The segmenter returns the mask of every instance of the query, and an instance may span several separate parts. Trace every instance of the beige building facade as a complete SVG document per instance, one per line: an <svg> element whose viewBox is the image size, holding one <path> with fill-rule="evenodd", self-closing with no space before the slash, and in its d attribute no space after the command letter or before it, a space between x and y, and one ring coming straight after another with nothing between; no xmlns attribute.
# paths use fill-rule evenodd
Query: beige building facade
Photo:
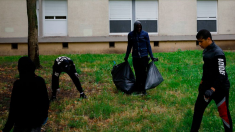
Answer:
<svg viewBox="0 0 235 132"><path fill-rule="evenodd" d="M207 28L211 31L213 40L225 50L235 50L235 0L37 0L37 6L39 45L39 52L41 55L58 54L72 54L95 53L125 53L127 45L127 33L133 30L133 24L135 20L141 21L143 25L143 30L146 30L149 34L153 52L171 52L179 49L184 50L197 50L201 48L196 45L195 38L197 31L201 28ZM28 28L26 4L26 0L0 0L0 55L27 55L27 42Z"/></svg>

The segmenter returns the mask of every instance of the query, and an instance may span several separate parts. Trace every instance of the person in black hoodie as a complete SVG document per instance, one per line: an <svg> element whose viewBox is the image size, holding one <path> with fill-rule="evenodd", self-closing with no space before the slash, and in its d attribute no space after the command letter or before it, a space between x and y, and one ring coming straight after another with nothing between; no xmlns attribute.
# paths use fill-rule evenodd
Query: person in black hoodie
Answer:
<svg viewBox="0 0 235 132"><path fill-rule="evenodd" d="M149 60L148 55L149 54L153 62L154 61L158 61L158 59L153 57L152 51L151 47L148 33L142 30L142 25L140 21L135 21L134 26L134 30L132 31L128 34L128 42L126 54L124 60L127 61L131 50L132 49L133 66L135 71L136 77L136 89L132 90L135 91L138 93L142 93L144 95L146 95L145 84L147 76L147 68Z"/></svg>
<svg viewBox="0 0 235 132"><path fill-rule="evenodd" d="M87 98L81 86L81 84L79 80L78 74L76 70L75 65L72 60L68 57L64 56L62 56L55 59L53 67L52 80L52 92L51 101L55 100L56 98L57 90L59 90L59 77L61 73L62 72L66 72L71 78L75 85L77 89L80 93L80 98Z"/></svg>
<svg viewBox="0 0 235 132"><path fill-rule="evenodd" d="M191 128L191 132L198 132L201 122L203 114L205 109L211 101L212 100L214 100L218 108L219 115L221 118L223 122L225 132L233 132L233 126L232 121L229 110L229 94L230 82L229 82L227 73L225 68L226 66L226 59L224 54L221 48L216 45L212 39L211 33L205 29L198 32L196 37L200 47L204 49L203 54L203 62L204 60L203 69L203 73L201 81L199 87L199 92L195 105L192 125Z"/></svg>
<svg viewBox="0 0 235 132"><path fill-rule="evenodd" d="M9 112L8 119L2 131L5 132L9 132L12 128L14 125L14 129L13 132L40 132L42 124L46 121L48 116L49 102L48 94L46 86L44 79L40 77L35 75L35 66L33 62L27 57L21 57L18 62L19 79L14 82L11 97L10 107Z"/></svg>

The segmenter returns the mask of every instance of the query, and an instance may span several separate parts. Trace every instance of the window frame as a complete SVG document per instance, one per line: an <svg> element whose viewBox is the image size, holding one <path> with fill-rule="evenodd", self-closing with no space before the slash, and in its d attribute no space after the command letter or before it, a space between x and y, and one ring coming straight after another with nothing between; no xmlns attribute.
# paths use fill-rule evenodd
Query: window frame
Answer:
<svg viewBox="0 0 235 132"><path fill-rule="evenodd" d="M68 0L43 0L42 3L42 9L43 7L42 14L42 22L43 24L42 29L43 27L42 36L45 37L64 36L68 36ZM54 32L48 32L48 28L47 28L50 22L53 23L51 22L55 23L53 25L59 26L63 25L63 28L59 33L53 29ZM61 8L62 7L63 11L62 9L63 12L58 12L57 9L51 9L51 8L55 1L60 2L53 6L54 7L58 8L57 4L58 6L59 4ZM65 19L56 19L57 16L64 16L67 18ZM47 19L45 18L49 16L49 17L53 17L53 19ZM58 27L57 29L62 29ZM61 22L64 22L62 25Z"/></svg>
<svg viewBox="0 0 235 132"><path fill-rule="evenodd" d="M157 32L152 32L146 31L150 34L158 34L158 15L159 9L158 11L159 7L159 4L158 0L148 0L148 1L152 1L156 2L157 5L155 6L157 7L156 10L156 15L154 19L154 16L150 16L153 18L137 18L138 16L138 4L137 6L138 2L138 1L145 2L147 1L142 0L135 0L135 15L134 13L135 17L135 21L138 21L136 20L141 21L152 20L156 20L157 24Z"/></svg>
<svg viewBox="0 0 235 132"><path fill-rule="evenodd" d="M218 0L197 0L197 21L204 20L215 20L216 22L216 32L209 32L212 34L217 34L218 32ZM201 1L212 1L216 2L216 6L215 4L216 8L214 9L216 9L215 12L215 16L216 14L215 18L213 17L198 17L198 2Z"/></svg>
<svg viewBox="0 0 235 132"><path fill-rule="evenodd" d="M125 32L115 33L111 33L110 22L112 20L130 20L132 25L133 22L132 19L133 14L132 16L132 11L133 7L132 9L132 2L134 1L130 0L128 0L131 4L129 11L130 9L130 15L131 13L130 18L131 19L123 18L111 18L111 13L110 9L111 11L110 6L110 1L122 1L120 0L109 0L109 35L126 35L130 32Z"/></svg>
<svg viewBox="0 0 235 132"><path fill-rule="evenodd" d="M130 0L132 4L132 6L130 10L131 12L131 26L130 24L131 28L131 31L127 32L115 33L111 33L110 30L110 21L113 20L130 20L128 19L110 19L110 2L109 5L109 35L128 35L129 32L133 31L133 25L134 21L139 20L143 20L141 19L136 19L136 13L137 15L136 10L136 1L145 1L143 0ZM159 6L159 0L149 0L152 1L156 1L157 3L157 7L156 5L157 11L157 18L155 19L150 19L152 18L148 19L142 19L145 20L156 20L157 22L157 32L150 32L147 34L157 35L158 33L158 22ZM112 1L122 1L120 0L109 0L109 2Z"/></svg>

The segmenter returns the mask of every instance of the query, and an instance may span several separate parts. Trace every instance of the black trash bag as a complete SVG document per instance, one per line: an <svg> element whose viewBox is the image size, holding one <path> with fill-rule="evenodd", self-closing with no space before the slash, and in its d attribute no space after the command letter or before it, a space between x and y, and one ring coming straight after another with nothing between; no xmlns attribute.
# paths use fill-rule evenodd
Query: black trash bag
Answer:
<svg viewBox="0 0 235 132"><path fill-rule="evenodd" d="M130 94L134 88L135 80L135 78L130 66L128 62L124 62L122 63L121 63L117 65L113 66L113 68L111 72L114 84L116 85L117 89L123 91L125 93Z"/></svg>
<svg viewBox="0 0 235 132"><path fill-rule="evenodd" d="M154 61L153 61L149 63L148 66L147 77L145 85L145 88L146 90L154 88L157 86L164 80L162 76L157 68L154 63Z"/></svg>

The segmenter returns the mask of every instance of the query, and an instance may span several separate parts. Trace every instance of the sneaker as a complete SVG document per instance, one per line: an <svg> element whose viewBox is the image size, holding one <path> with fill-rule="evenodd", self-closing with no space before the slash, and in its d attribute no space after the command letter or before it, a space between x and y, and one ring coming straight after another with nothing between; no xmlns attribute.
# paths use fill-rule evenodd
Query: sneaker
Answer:
<svg viewBox="0 0 235 132"><path fill-rule="evenodd" d="M80 98L87 99L87 97L83 92L80 94Z"/></svg>

